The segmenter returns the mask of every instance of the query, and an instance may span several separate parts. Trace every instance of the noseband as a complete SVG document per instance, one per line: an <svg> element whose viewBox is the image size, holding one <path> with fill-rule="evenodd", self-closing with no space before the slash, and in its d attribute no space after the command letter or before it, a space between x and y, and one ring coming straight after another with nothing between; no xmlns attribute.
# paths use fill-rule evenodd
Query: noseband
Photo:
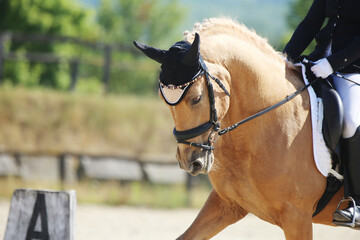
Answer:
<svg viewBox="0 0 360 240"><path fill-rule="evenodd" d="M224 129L220 130L220 122L218 121L217 112L215 106L215 99L213 87L211 79L215 81L230 98L230 95L223 84L216 78L211 75L210 74L200 54L199 60L201 68L206 80L208 90L210 106L210 120L207 122L197 127L188 130L182 131L178 131L174 127L173 133L178 143L190 145L190 146L199 148L203 150L212 151L214 150L213 143L213 134L218 134L219 137L235 129L239 126L258 117L271 111L279 107L288 102L312 85L320 80L320 78L316 79L299 89L293 93L287 96L281 101L242 120ZM208 142L203 144L191 142L186 140L194 138L203 134L210 130L212 128L208 138Z"/></svg>
<svg viewBox="0 0 360 240"><path fill-rule="evenodd" d="M205 77L207 85L210 105L210 120L207 122L197 127L188 130L182 131L178 131L174 127L173 134L179 143L186 144L191 146L210 151L214 150L213 143L212 134L219 132L220 128L220 123L217 116L217 111L215 107L215 99L213 87L211 80L212 79L222 88L226 95L230 96L229 92L227 91L225 87L220 81L220 80L212 76L209 72L201 56L199 58L202 73ZM187 140L194 138L203 134L210 130L212 127L212 130L208 138L208 142L204 144L201 144L188 141Z"/></svg>

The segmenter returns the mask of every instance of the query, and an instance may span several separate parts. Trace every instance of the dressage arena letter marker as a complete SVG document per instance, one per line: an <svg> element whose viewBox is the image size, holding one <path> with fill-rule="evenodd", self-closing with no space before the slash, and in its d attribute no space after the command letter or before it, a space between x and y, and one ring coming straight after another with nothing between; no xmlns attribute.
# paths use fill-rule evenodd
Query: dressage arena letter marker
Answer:
<svg viewBox="0 0 360 240"><path fill-rule="evenodd" d="M46 209L45 196L43 193L38 193L37 196L33 212L27 232L26 236L26 240L37 239L45 240L49 240L48 226L48 222ZM41 230L39 231L35 231L35 226L37 222L38 218L41 222Z"/></svg>
<svg viewBox="0 0 360 240"><path fill-rule="evenodd" d="M76 204L76 198L75 191L70 191L66 192L62 191L44 191L19 189L14 192L11 202L10 210L5 235L4 240L74 240L74 215Z"/></svg>

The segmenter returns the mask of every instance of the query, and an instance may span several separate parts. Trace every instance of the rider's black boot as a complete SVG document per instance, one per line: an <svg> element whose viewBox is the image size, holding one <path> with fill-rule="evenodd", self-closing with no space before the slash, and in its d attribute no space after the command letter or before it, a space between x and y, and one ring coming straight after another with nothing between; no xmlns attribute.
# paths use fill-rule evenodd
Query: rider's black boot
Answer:
<svg viewBox="0 0 360 240"><path fill-rule="evenodd" d="M356 201L356 206L350 202L348 208L344 210L338 210L334 212L333 217L334 218L333 223L338 225L355 227L353 226L349 225L354 221L356 228L360 228L360 125L352 138L348 138L343 140L342 156L344 167L346 167L348 183L349 187L349 195Z"/></svg>

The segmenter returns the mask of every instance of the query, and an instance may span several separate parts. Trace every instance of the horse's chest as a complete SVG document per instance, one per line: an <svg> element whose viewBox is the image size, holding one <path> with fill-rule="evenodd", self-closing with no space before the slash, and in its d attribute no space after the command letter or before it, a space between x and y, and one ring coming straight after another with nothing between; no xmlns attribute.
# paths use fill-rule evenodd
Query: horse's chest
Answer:
<svg viewBox="0 0 360 240"><path fill-rule="evenodd" d="M272 218L269 214L269 205L273 205L267 199L264 195L265 190L260 186L258 179L254 179L254 177L251 170L244 166L242 169L235 167L231 168L221 172L219 171L215 174L209 174L212 184L217 193L224 198L230 201L238 204L242 207L249 212L254 214L257 216L270 222Z"/></svg>
<svg viewBox="0 0 360 240"><path fill-rule="evenodd" d="M252 201L252 197L257 190L251 180L251 177L244 171L235 167L236 168L228 168L227 171L216 171L216 175L209 174L210 179L215 190L222 196L232 201L241 203L245 202Z"/></svg>

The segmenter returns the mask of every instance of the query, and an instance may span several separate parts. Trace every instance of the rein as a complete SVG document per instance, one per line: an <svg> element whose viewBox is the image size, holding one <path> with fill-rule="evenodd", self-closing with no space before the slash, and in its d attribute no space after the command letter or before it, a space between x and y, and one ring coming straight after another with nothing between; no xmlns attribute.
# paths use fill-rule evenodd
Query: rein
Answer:
<svg viewBox="0 0 360 240"><path fill-rule="evenodd" d="M219 131L218 135L220 136L225 134L235 129L239 126L245 123L263 115L279 107L288 102L305 90L310 86L320 80L320 78L318 78L316 79L310 83L309 83L300 89L293 93L285 97L285 99L263 110L259 111L259 112L244 119L234 124L233 125Z"/></svg>
<svg viewBox="0 0 360 240"><path fill-rule="evenodd" d="M342 75L338 73L334 73L330 75L332 76L336 76L352 83L358 86L360 86L360 84L350 79L345 77Z"/></svg>
<svg viewBox="0 0 360 240"><path fill-rule="evenodd" d="M205 76L207 84L209 97L210 107L210 120L206 123L194 128L188 130L182 131L178 131L174 127L173 134L179 143L186 144L195 147L199 148L203 150L214 151L212 135L217 132L219 137L235 129L241 125L252 120L261 116L279 107L288 102L301 93L309 87L321 79L318 78L291 94L287 96L283 100L240 121L224 129L220 129L220 123L217 117L217 111L215 107L215 100L213 86L211 83L211 79L215 81L224 92L229 96L231 96L220 80L212 76L209 72L203 60L200 55L200 64ZM186 141L187 140L201 135L207 132L211 127L213 128L209 135L208 142L204 144L197 143Z"/></svg>
<svg viewBox="0 0 360 240"><path fill-rule="evenodd" d="M220 130L218 134L220 136L225 134L235 129L239 126L262 115L267 113L291 100L299 94L315 83L321 79L322 78L316 78L316 79L290 95L286 96L285 99L272 106L265 109L253 115L242 120L227 128ZM345 77L338 73L334 73L330 75L332 76L336 76L359 86L360 86L360 84L350 79ZM311 65L315 64L309 61L303 61L304 64L313 64Z"/></svg>

